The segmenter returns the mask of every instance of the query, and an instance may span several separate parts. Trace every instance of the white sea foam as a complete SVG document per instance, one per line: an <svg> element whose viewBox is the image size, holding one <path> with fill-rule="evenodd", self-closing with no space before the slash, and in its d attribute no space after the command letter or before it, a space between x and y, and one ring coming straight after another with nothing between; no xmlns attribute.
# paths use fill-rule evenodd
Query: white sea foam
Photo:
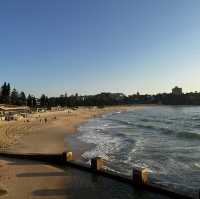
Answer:
<svg viewBox="0 0 200 199"><path fill-rule="evenodd" d="M113 171L111 172L116 173L120 174L120 172L105 165L104 164L103 168L109 171Z"/></svg>
<svg viewBox="0 0 200 199"><path fill-rule="evenodd" d="M88 160L94 157L99 156L108 162L110 169L128 172L126 168L130 169L135 166L148 168L155 179L162 178L161 181L167 181L176 183L186 183L193 186L198 186L200 181L198 179L200 164L199 160L200 144L198 136L193 136L194 132L198 134L198 129L192 129L196 124L194 120L191 121L194 122L190 125L191 120L190 115L184 118L182 113L173 109L173 111L169 108L163 108L159 109L137 110L128 113L112 114L106 114L103 118L91 120L88 124L84 125L78 129L82 132L78 135L78 139L85 143L94 144L94 147L90 150L86 151L81 155L84 159ZM177 132L175 133L163 133L164 129L171 132ZM187 177L190 176L194 176L193 181ZM166 123L169 119L172 123ZM145 118L146 120L141 121L141 118ZM193 132L192 137L189 133ZM154 118L153 120L149 120L149 118ZM184 121L186 121L187 125L186 127ZM200 115L200 108L198 112Z"/></svg>
<svg viewBox="0 0 200 199"><path fill-rule="evenodd" d="M82 157L87 160L89 160L95 157L100 157L104 160L109 160L109 158L106 154L101 151L95 150L91 150L93 151L87 151L82 154Z"/></svg>
<svg viewBox="0 0 200 199"><path fill-rule="evenodd" d="M85 159L90 159L94 157L101 157L105 160L109 161L113 158L107 154L113 154L111 153L119 151L122 145L123 140L122 139L117 137L113 137L101 131L94 131L90 129L87 133L80 134L82 135L77 138L86 143L93 144L97 145L91 150L87 151L82 154L82 157Z"/></svg>
<svg viewBox="0 0 200 199"><path fill-rule="evenodd" d="M194 163L194 165L198 168L200 168L200 163Z"/></svg>

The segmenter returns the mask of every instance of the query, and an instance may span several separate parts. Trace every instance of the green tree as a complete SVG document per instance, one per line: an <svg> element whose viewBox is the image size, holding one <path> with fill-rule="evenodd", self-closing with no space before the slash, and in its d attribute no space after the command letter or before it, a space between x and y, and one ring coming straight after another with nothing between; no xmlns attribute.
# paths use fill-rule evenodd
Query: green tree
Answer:
<svg viewBox="0 0 200 199"><path fill-rule="evenodd" d="M19 105L19 96L18 91L14 88L12 92L11 91L10 101L11 99L11 104L15 105Z"/></svg>
<svg viewBox="0 0 200 199"><path fill-rule="evenodd" d="M3 103L8 104L9 103L10 95L10 86L9 82L8 85L5 81L1 88L1 99Z"/></svg>
<svg viewBox="0 0 200 199"><path fill-rule="evenodd" d="M37 105L36 99L33 95L32 97L32 107L36 107Z"/></svg>
<svg viewBox="0 0 200 199"><path fill-rule="evenodd" d="M24 92L22 91L19 96L19 101L20 105L26 105L26 96Z"/></svg>
<svg viewBox="0 0 200 199"><path fill-rule="evenodd" d="M40 99L40 106L43 107L47 107L48 105L48 97L43 94Z"/></svg>
<svg viewBox="0 0 200 199"><path fill-rule="evenodd" d="M32 96L29 94L27 98L27 106L32 107Z"/></svg>

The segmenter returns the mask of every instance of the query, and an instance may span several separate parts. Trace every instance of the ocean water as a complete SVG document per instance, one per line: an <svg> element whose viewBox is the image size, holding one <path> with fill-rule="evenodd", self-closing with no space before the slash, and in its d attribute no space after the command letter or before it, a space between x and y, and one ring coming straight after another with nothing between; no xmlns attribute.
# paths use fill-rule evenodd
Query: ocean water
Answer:
<svg viewBox="0 0 200 199"><path fill-rule="evenodd" d="M72 144L80 142L82 146L84 145L90 147L82 147L80 151L81 160L88 163L92 157L101 156L105 161L105 167L108 169L125 174L131 175L133 166L145 167L149 169L150 173L150 182L160 184L186 193L190 193L200 188L200 107L188 106L152 106L134 109L124 112L117 112L106 114L101 117L92 119L83 125L78 129L78 133L73 135L70 139Z"/></svg>

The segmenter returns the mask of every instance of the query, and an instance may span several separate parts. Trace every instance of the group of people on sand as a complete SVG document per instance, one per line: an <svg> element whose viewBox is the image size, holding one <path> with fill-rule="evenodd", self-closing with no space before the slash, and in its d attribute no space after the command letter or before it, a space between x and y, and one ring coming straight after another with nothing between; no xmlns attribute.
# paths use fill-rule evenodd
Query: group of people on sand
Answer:
<svg viewBox="0 0 200 199"><path fill-rule="evenodd" d="M42 125L44 123L45 125L48 121L49 120L45 117L46 118L41 118L39 114L38 118L37 116L36 119L40 119L39 120ZM24 122L28 122L27 123L31 121L29 119L25 119L27 120L24 120ZM52 118L55 120L58 118L55 116Z"/></svg>
<svg viewBox="0 0 200 199"><path fill-rule="evenodd" d="M44 123L46 124L48 120L47 118L42 118L44 119L40 118L40 121L41 124ZM52 118L56 120L57 119L55 115L54 117ZM40 115L38 116L40 117Z"/></svg>
<svg viewBox="0 0 200 199"><path fill-rule="evenodd" d="M41 124L44 123L46 124L47 122L47 118L42 119L41 117L40 122Z"/></svg>

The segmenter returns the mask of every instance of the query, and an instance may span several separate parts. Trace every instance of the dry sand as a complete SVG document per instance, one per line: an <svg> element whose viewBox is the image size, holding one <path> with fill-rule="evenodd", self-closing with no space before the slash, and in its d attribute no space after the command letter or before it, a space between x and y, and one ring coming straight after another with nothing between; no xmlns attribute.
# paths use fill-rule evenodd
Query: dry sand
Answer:
<svg viewBox="0 0 200 199"><path fill-rule="evenodd" d="M100 115L107 112L118 111L125 111L131 108L128 106L113 106L115 107L98 108L94 107L90 108L80 108L76 110L70 110L51 112L50 111L43 113L39 113L31 114L31 116L28 120L30 122L18 121L10 121L8 122L4 121L0 121L0 150L6 150L9 148L13 148L14 144L19 143L25 139L27 139L23 137L29 135L28 137L32 138L32 142L36 141L35 142L35 150L37 150L36 145L42 145L46 142L54 140L54 148L53 144L47 148L43 149L48 153L48 149L52 151L52 150L56 150L57 146L60 150L58 143L62 145L64 144L64 135L67 133L72 133L76 131L77 126L86 121L90 118ZM43 122L46 117L47 119L47 123ZM28 144L25 140L24 144L27 144L27 148L29 143ZM45 151L40 151L43 152Z"/></svg>

